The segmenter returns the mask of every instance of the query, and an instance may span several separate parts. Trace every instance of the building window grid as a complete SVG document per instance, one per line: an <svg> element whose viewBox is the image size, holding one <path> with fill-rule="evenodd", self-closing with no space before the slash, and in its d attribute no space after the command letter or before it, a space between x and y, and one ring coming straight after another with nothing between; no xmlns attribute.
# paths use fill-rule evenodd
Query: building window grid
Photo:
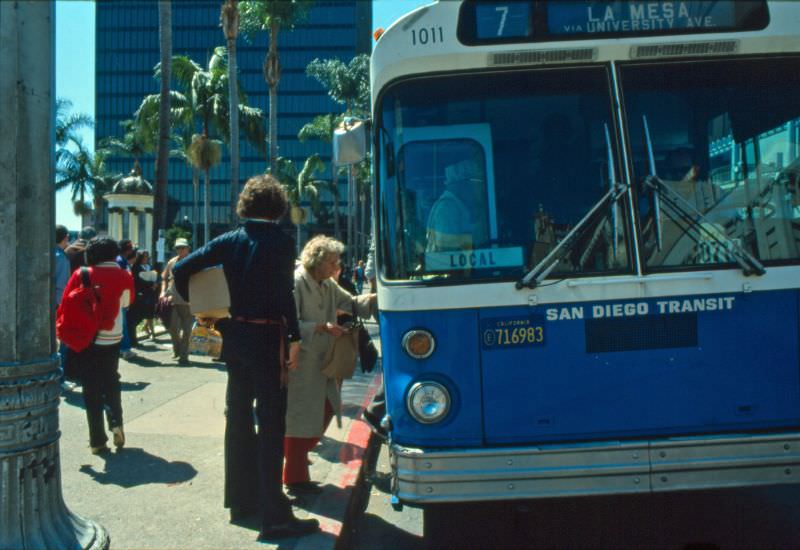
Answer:
<svg viewBox="0 0 800 550"><path fill-rule="evenodd" d="M354 2L324 2L313 9L311 19L291 33L281 33L286 43L282 56L284 75L281 81L279 146L282 155L292 159L299 169L307 156L317 152L328 165L330 160L330 145L323 142L298 142L296 132L317 114L341 111L342 107L332 102L318 84L305 76L305 67L312 59L336 57L346 61L355 55L355 39L346 40L348 30L355 36L355 27L342 29L342 25L353 24L356 12ZM157 26L157 14L154 4L142 3L114 6L112 10L100 3L97 24L109 23L105 27L116 27L115 33L98 33L98 71L108 71L96 79L98 94L105 94L103 108L98 101L98 140L108 135L120 135L119 121L130 118L144 95L157 92L157 83L152 77L152 67L158 61L157 30L149 33L137 27L120 45L119 37L130 27ZM186 36L188 46L200 40L208 40L210 46L206 48L193 48L189 56L203 64L212 47L223 43L217 21L219 14L217 2L209 2L205 10L179 8L174 11L173 22L177 28L184 24L189 14L188 24L201 27L192 33L175 32L176 45ZM268 91L261 75L265 44L251 45L240 42L239 68L250 105L261 105L265 110L268 103ZM177 202L174 220L179 221L185 215L191 216L192 187L192 169L179 161L171 161L169 199ZM211 172L212 218L215 223L226 223L228 211L227 150L224 161ZM262 172L266 166L266 159L251 146L243 144L241 170L243 181L248 174ZM324 45L311 51L304 48L315 42L315 30L328 32ZM109 165L117 165L121 174L130 170L131 159L120 159ZM141 160L145 177L152 180L152 158ZM114 72L136 73L129 78L121 78ZM200 195L202 204L203 175L200 174ZM113 94L125 95L120 101L114 101ZM104 107L110 108L105 112L100 112Z"/></svg>

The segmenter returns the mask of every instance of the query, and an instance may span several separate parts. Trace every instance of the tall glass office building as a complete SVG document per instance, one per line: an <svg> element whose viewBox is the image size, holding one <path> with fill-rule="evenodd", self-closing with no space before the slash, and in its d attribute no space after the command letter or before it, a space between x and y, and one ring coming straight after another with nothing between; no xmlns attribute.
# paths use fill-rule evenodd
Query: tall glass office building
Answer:
<svg viewBox="0 0 800 550"><path fill-rule="evenodd" d="M307 157L317 152L323 158L330 173L330 145L320 142L301 142L296 138L300 128L319 114L343 111L343 107L332 101L317 81L305 75L306 66L314 59L338 58L346 62L359 53L369 53L371 46L371 2L360 0L315 1L308 18L291 31L282 30L279 36L279 49L282 71L279 87L279 155L293 160L299 171ZM98 0L96 11L96 143L109 136L121 137L123 132L120 122L132 118L145 95L159 93L159 83L153 78L153 68L159 61L158 15L157 2L150 0ZM173 55L186 55L205 68L215 47L225 45L225 38L219 23L222 0L172 0ZM239 34L237 58L240 87L247 96L247 103L264 111L266 126L268 113L268 89L263 76L262 66L268 46L268 34L262 32L249 43ZM167 226L192 220L192 171L184 161L171 158L169 172L169 204ZM212 236L226 228L229 221L230 174L227 147L223 146L222 163L211 170L211 206ZM268 162L265 155L246 143L242 136L241 145L240 184L251 175L264 172ZM112 172L128 173L134 160L121 157L109 158L108 167ZM154 155L148 155L141 160L143 177L154 182ZM199 218L202 222L202 198Z"/></svg>

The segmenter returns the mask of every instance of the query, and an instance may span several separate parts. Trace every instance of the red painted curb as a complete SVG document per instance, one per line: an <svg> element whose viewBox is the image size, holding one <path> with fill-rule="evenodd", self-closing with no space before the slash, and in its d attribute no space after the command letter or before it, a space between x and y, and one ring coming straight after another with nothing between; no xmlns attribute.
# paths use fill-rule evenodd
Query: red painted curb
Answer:
<svg viewBox="0 0 800 550"><path fill-rule="evenodd" d="M335 542L341 535L352 494L352 490L357 482L362 468L364 456L372 433L367 423L361 419L361 414L371 402L374 396L382 386L382 374L377 374L368 387L362 404L353 419L339 453L339 464L345 466L333 477L327 478L325 482L343 490L335 496L323 497L310 512L320 517L320 530L332 538L335 546ZM330 507L325 504L331 504L332 500L336 502L336 508L343 511L342 517L333 518L316 512Z"/></svg>
<svg viewBox="0 0 800 550"><path fill-rule="evenodd" d="M336 482L336 487L345 488L354 483L360 470L364 454L371 435L371 430L365 421L361 418L361 414L371 402L374 396L379 390L382 384L382 374L378 374L373 379L365 394L364 400L351 424L345 443L339 453L339 463L347 464L347 468Z"/></svg>

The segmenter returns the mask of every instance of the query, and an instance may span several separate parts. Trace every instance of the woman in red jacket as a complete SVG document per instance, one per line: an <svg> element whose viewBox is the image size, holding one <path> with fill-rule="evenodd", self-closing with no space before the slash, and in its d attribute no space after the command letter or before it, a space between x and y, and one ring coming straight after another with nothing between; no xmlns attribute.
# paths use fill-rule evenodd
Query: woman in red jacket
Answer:
<svg viewBox="0 0 800 550"><path fill-rule="evenodd" d="M108 438L103 425L103 412L105 408L109 428L113 434L114 445L119 448L125 445L118 366L120 342L122 338L122 324L124 320L121 310L131 304L134 298L134 283L130 273L120 268L114 260L120 252L115 240L105 237L91 239L86 249L86 254L91 284L98 292L102 318L99 330L90 346L71 357L83 386L83 395L89 428L91 450L94 455L108 452ZM81 271L76 269L67 283L65 294L82 285Z"/></svg>

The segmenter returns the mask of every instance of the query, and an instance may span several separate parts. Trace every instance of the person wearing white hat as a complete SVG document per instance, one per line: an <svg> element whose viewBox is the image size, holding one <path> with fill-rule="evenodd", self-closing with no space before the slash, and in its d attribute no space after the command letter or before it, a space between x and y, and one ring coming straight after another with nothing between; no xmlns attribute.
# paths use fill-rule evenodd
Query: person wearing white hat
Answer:
<svg viewBox="0 0 800 550"><path fill-rule="evenodd" d="M472 159L467 159L445 167L445 190L432 206L428 219L426 251L431 252L466 250L482 244L486 239L486 227L480 217L476 203L480 201L479 193L485 194L485 178L478 162Z"/></svg>
<svg viewBox="0 0 800 550"><path fill-rule="evenodd" d="M173 348L173 356L178 359L178 365L189 365L188 352L193 320L188 302L184 300L174 287L173 269L176 263L187 256L191 250L188 240L184 238L176 238L174 246L177 255L168 261L162 274L163 283L161 296L166 298L172 305L168 330L171 337Z"/></svg>

